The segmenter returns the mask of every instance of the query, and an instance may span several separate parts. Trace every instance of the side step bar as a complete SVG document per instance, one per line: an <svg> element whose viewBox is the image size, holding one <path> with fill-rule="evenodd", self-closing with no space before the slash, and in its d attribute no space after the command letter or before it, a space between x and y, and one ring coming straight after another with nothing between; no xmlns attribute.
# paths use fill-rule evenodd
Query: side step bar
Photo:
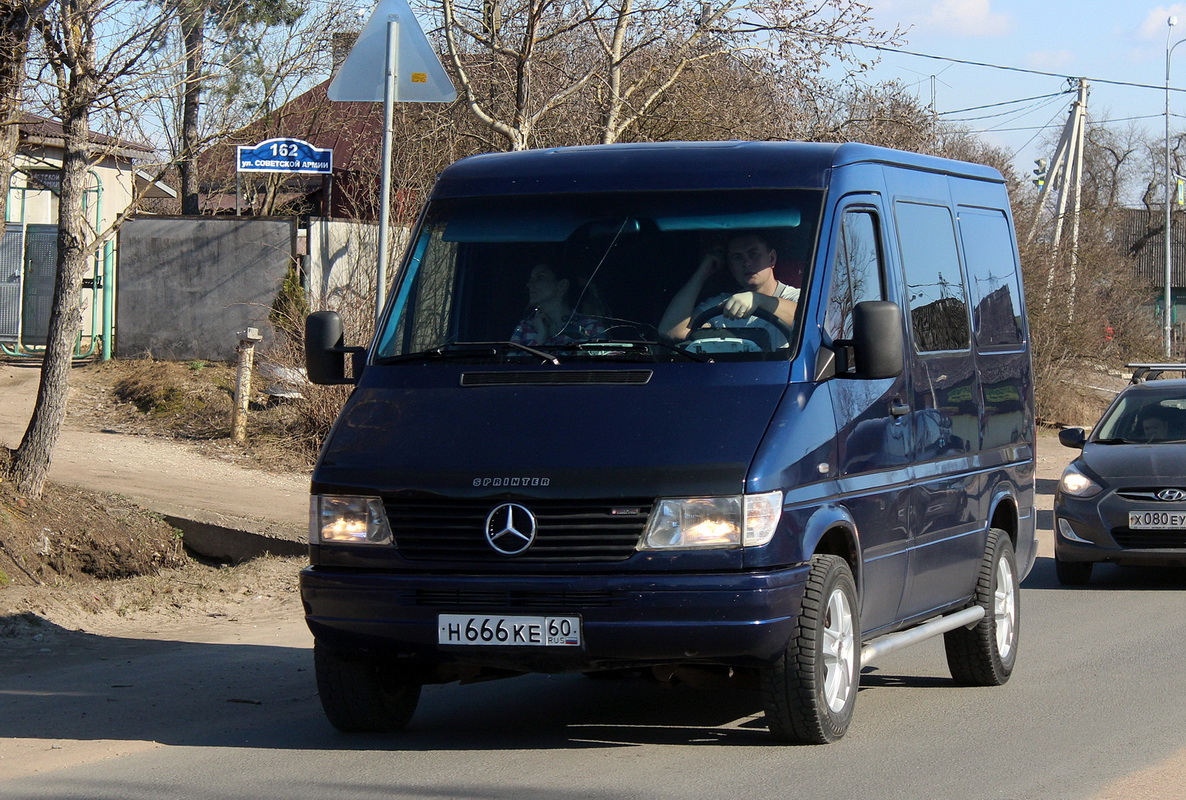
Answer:
<svg viewBox="0 0 1186 800"><path fill-rule="evenodd" d="M867 644L861 649L861 668L867 666L878 658L898 650L960 627L974 624L984 617L985 611L982 606L976 605L948 615L931 620L919 626L882 637Z"/></svg>

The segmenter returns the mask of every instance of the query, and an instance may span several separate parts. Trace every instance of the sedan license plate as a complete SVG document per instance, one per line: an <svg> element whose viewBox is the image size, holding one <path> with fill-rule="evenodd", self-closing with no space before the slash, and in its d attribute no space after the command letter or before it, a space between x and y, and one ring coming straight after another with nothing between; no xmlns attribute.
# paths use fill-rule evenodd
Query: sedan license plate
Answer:
<svg viewBox="0 0 1186 800"><path fill-rule="evenodd" d="M1137 530L1155 530L1178 529L1186 528L1186 512L1147 511L1129 511L1129 528Z"/></svg>
<svg viewBox="0 0 1186 800"><path fill-rule="evenodd" d="M438 618L438 643L444 645L541 646L557 646L564 647L581 645L581 621L579 617L563 616L525 616L440 614Z"/></svg>

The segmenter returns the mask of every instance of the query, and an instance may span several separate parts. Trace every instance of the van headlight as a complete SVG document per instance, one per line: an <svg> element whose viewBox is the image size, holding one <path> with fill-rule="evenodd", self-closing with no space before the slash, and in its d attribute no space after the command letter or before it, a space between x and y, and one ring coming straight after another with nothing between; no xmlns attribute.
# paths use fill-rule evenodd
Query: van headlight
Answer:
<svg viewBox="0 0 1186 800"><path fill-rule="evenodd" d="M311 499L310 518L310 543L391 544L392 538L381 500L375 497L320 495L313 495Z"/></svg>
<svg viewBox="0 0 1186 800"><path fill-rule="evenodd" d="M782 491L761 494L697 498L675 498L661 499L653 510L640 546L644 550L701 549L717 549L765 545L773 536L782 512Z"/></svg>

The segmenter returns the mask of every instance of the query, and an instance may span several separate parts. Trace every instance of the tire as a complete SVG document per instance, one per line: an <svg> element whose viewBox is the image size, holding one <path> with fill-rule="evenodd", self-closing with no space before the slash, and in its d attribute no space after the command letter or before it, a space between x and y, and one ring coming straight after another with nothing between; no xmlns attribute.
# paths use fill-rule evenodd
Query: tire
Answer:
<svg viewBox="0 0 1186 800"><path fill-rule="evenodd" d="M1015 666L1019 637L1019 591L1014 553L1011 541L1004 530L990 529L986 549L979 572L974 603L985 608L985 616L971 628L961 627L943 634L950 673L956 682L968 686L997 686L1007 682Z"/></svg>
<svg viewBox="0 0 1186 800"><path fill-rule="evenodd" d="M1093 566L1093 562L1068 562L1059 559L1056 552L1055 557L1055 568L1057 580L1061 586L1086 586L1090 581Z"/></svg>
<svg viewBox="0 0 1186 800"><path fill-rule="evenodd" d="M324 712L330 723L338 730L347 733L381 733L398 731L405 727L415 711L421 692L421 684L400 679L399 675L379 662L363 658L351 659L315 641L314 656L317 689Z"/></svg>
<svg viewBox="0 0 1186 800"><path fill-rule="evenodd" d="M818 555L813 558L795 634L777 660L761 671L762 700L769 729L775 740L804 744L823 744L837 741L845 735L851 719L859 685L860 659L860 631L856 588L849 566L842 558L830 555Z"/></svg>

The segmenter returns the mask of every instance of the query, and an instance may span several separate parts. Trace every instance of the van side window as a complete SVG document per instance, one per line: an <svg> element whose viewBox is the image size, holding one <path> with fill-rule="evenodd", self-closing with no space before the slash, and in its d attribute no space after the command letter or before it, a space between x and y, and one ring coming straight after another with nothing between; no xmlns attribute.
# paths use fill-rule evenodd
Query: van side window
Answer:
<svg viewBox="0 0 1186 800"><path fill-rule="evenodd" d="M1008 221L1003 212L996 210L960 208L959 213L959 226L962 238L971 292L975 335L978 347L1008 346L1020 344L1022 340L1022 324L1021 295L1012 240Z"/></svg>
<svg viewBox="0 0 1186 800"><path fill-rule="evenodd" d="M861 301L885 299L881 277L881 254L878 219L871 210L848 210L842 215L825 322L825 331L834 339L850 339L853 334L853 308Z"/></svg>
<svg viewBox="0 0 1186 800"><path fill-rule="evenodd" d="M905 274L911 320L916 348L919 352L961 350L970 348L970 340L966 294L961 272L952 218L948 207L900 201L896 206L899 243Z"/></svg>

